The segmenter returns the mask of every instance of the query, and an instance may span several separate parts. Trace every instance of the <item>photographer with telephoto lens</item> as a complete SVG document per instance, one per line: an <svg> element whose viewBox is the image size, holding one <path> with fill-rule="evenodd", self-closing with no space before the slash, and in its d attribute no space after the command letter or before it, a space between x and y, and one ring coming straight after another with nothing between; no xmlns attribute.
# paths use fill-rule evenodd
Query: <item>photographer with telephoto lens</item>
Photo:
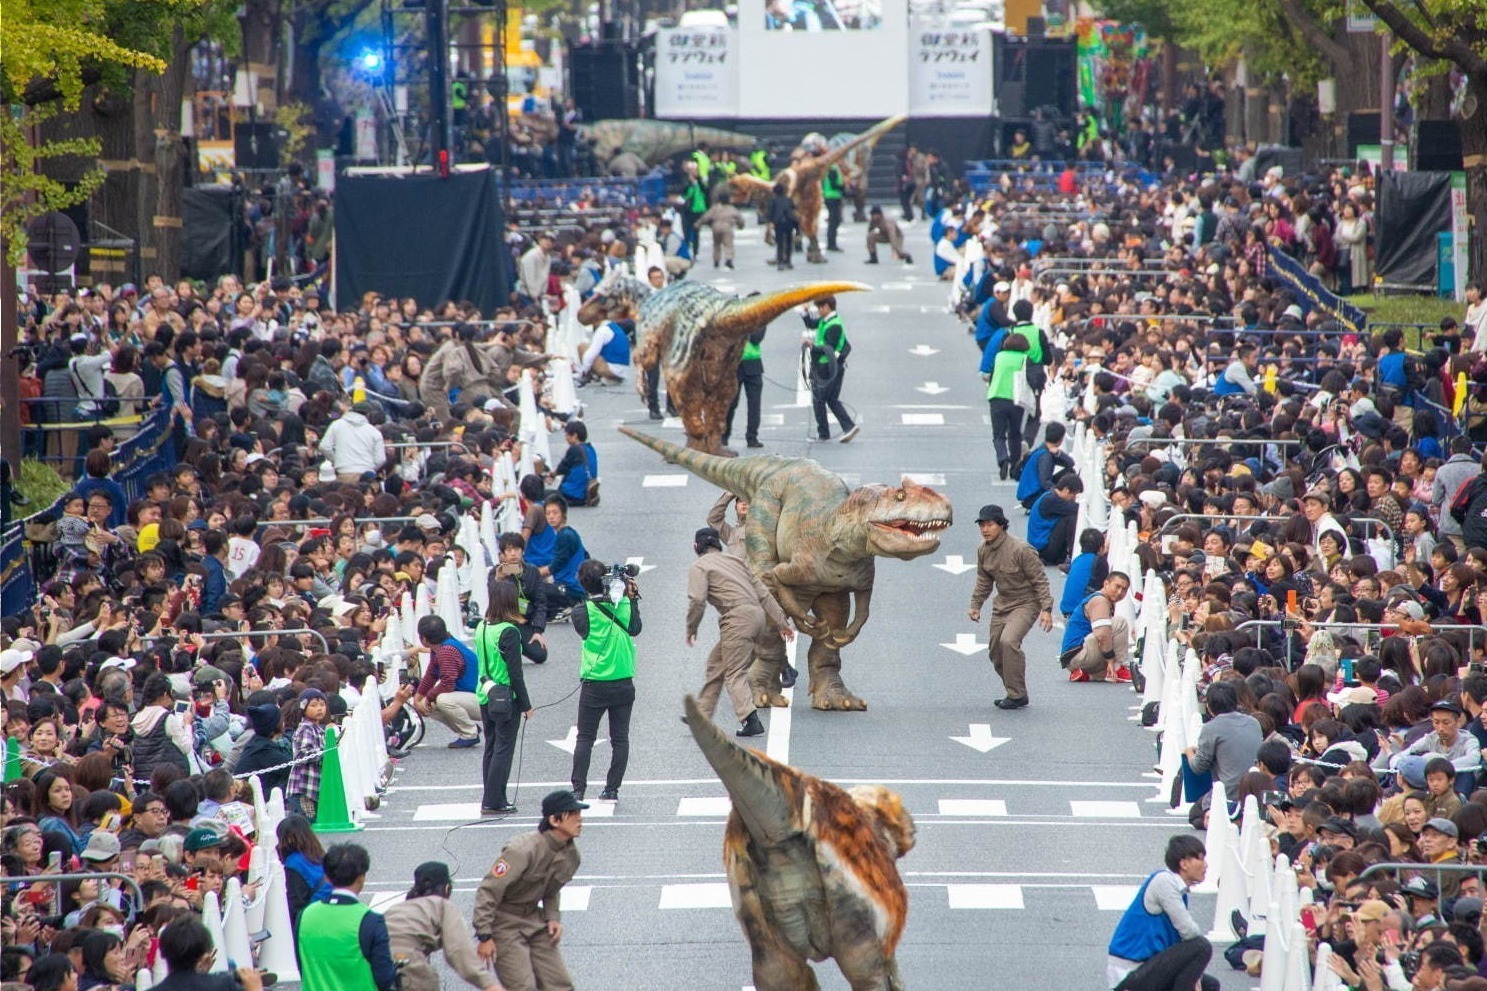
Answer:
<svg viewBox="0 0 1487 991"><path fill-rule="evenodd" d="M578 580L588 597L572 614L573 629L583 639L580 670L581 686L571 781L575 795L582 801L586 789L588 768L601 717L607 713L612 758L600 800L616 801L629 757L629 724L634 702L635 638L641 632L640 595L634 579L640 570L633 565L607 565L590 558L578 568Z"/></svg>

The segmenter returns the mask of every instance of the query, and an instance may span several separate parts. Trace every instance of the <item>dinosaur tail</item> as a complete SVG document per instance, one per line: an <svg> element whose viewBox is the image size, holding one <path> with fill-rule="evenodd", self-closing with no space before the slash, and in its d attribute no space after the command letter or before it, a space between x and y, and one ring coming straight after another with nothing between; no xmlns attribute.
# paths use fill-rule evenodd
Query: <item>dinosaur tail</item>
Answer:
<svg viewBox="0 0 1487 991"><path fill-rule="evenodd" d="M840 146L829 150L821 161L827 164L836 164L858 147L864 145L875 145L881 137L908 119L905 115L895 115L877 124Z"/></svg>
<svg viewBox="0 0 1487 991"><path fill-rule="evenodd" d="M733 807L756 842L765 845L781 843L794 831L798 799L796 772L730 740L701 709L693 696L686 695L684 702L687 723L700 749L728 791Z"/></svg>
<svg viewBox="0 0 1487 991"><path fill-rule="evenodd" d="M714 318L713 327L724 334L743 336L753 333L793 307L830 295L849 292L871 291L871 287L860 282L821 282L792 287L777 292L741 298L731 302Z"/></svg>
<svg viewBox="0 0 1487 991"><path fill-rule="evenodd" d="M661 454L668 463L678 464L699 478L746 498L751 498L762 480L777 468L772 459L758 457L726 458L683 447L625 426L619 426L620 432Z"/></svg>

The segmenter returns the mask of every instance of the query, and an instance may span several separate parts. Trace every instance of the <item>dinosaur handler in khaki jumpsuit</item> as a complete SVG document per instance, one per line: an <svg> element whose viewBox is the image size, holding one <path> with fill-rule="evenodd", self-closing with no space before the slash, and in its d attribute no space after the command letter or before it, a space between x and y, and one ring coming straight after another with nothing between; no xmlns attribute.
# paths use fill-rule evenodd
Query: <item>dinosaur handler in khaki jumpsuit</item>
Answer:
<svg viewBox="0 0 1487 991"><path fill-rule="evenodd" d="M560 891L576 873L581 860L575 841L582 831L582 811L590 806L577 800L571 791L563 790L551 793L542 801L542 819L537 832L524 834L509 842L477 890L473 920L479 954L487 963L494 962L497 975L507 991L573 991L574 985L558 948L563 930L560 915Z"/></svg>
<svg viewBox="0 0 1487 991"><path fill-rule="evenodd" d="M994 703L1000 709L1017 709L1029 705L1025 677L1026 663L1022 642L1036 621L1046 633L1053 628L1052 598L1043 563L1031 546L1007 533L1008 521L1000 506L985 505L976 519L984 540L977 554L977 578L967 615L974 622L980 622L982 606L995 590L997 594L990 625L988 653L998 675L1003 681L1008 695Z"/></svg>

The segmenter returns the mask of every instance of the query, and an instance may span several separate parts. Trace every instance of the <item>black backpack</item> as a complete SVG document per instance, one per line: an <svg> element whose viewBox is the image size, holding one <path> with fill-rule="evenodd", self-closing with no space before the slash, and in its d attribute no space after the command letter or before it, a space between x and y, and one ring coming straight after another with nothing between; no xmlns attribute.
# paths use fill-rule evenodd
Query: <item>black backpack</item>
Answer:
<svg viewBox="0 0 1487 991"><path fill-rule="evenodd" d="M109 419L120 415L122 404L117 390L113 383L105 376L102 383L102 393L100 398L94 401L95 415L101 419Z"/></svg>

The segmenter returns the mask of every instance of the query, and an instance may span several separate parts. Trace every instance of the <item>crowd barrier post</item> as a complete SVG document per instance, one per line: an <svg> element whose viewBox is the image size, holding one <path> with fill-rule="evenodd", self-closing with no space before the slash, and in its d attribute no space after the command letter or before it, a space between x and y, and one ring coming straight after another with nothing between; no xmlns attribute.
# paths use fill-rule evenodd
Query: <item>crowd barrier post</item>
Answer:
<svg viewBox="0 0 1487 991"><path fill-rule="evenodd" d="M1227 869L1227 850L1232 842L1228 834L1236 829L1225 811L1227 807L1227 795L1222 781L1214 780L1209 797L1210 809L1205 837L1205 846L1208 863L1208 871L1204 880L1190 890L1196 893L1218 894L1223 875ZM1192 741L1196 742L1196 735L1192 735Z"/></svg>
<svg viewBox="0 0 1487 991"><path fill-rule="evenodd" d="M300 979L290 911L287 896L287 883L285 869L278 855L277 844L268 846L268 871L269 875L264 926L269 936L259 945L258 967L276 974L281 982L296 982Z"/></svg>
<svg viewBox="0 0 1487 991"><path fill-rule="evenodd" d="M226 882L222 899L222 912L221 925L225 940L229 970L254 966L251 945L244 907L241 882L234 876Z"/></svg>
<svg viewBox="0 0 1487 991"><path fill-rule="evenodd" d="M326 749L322 757L321 777L314 829L315 833L339 833L360 831L363 827L353 820L348 797L346 774L343 769L340 746L342 736L333 725L326 730ZM346 736L354 735L347 731Z"/></svg>
<svg viewBox="0 0 1487 991"><path fill-rule="evenodd" d="M204 895L201 913L202 919L210 935L214 950L211 962L208 968L208 973L226 973L228 969L229 951L223 926L221 905L217 892L208 892Z"/></svg>

